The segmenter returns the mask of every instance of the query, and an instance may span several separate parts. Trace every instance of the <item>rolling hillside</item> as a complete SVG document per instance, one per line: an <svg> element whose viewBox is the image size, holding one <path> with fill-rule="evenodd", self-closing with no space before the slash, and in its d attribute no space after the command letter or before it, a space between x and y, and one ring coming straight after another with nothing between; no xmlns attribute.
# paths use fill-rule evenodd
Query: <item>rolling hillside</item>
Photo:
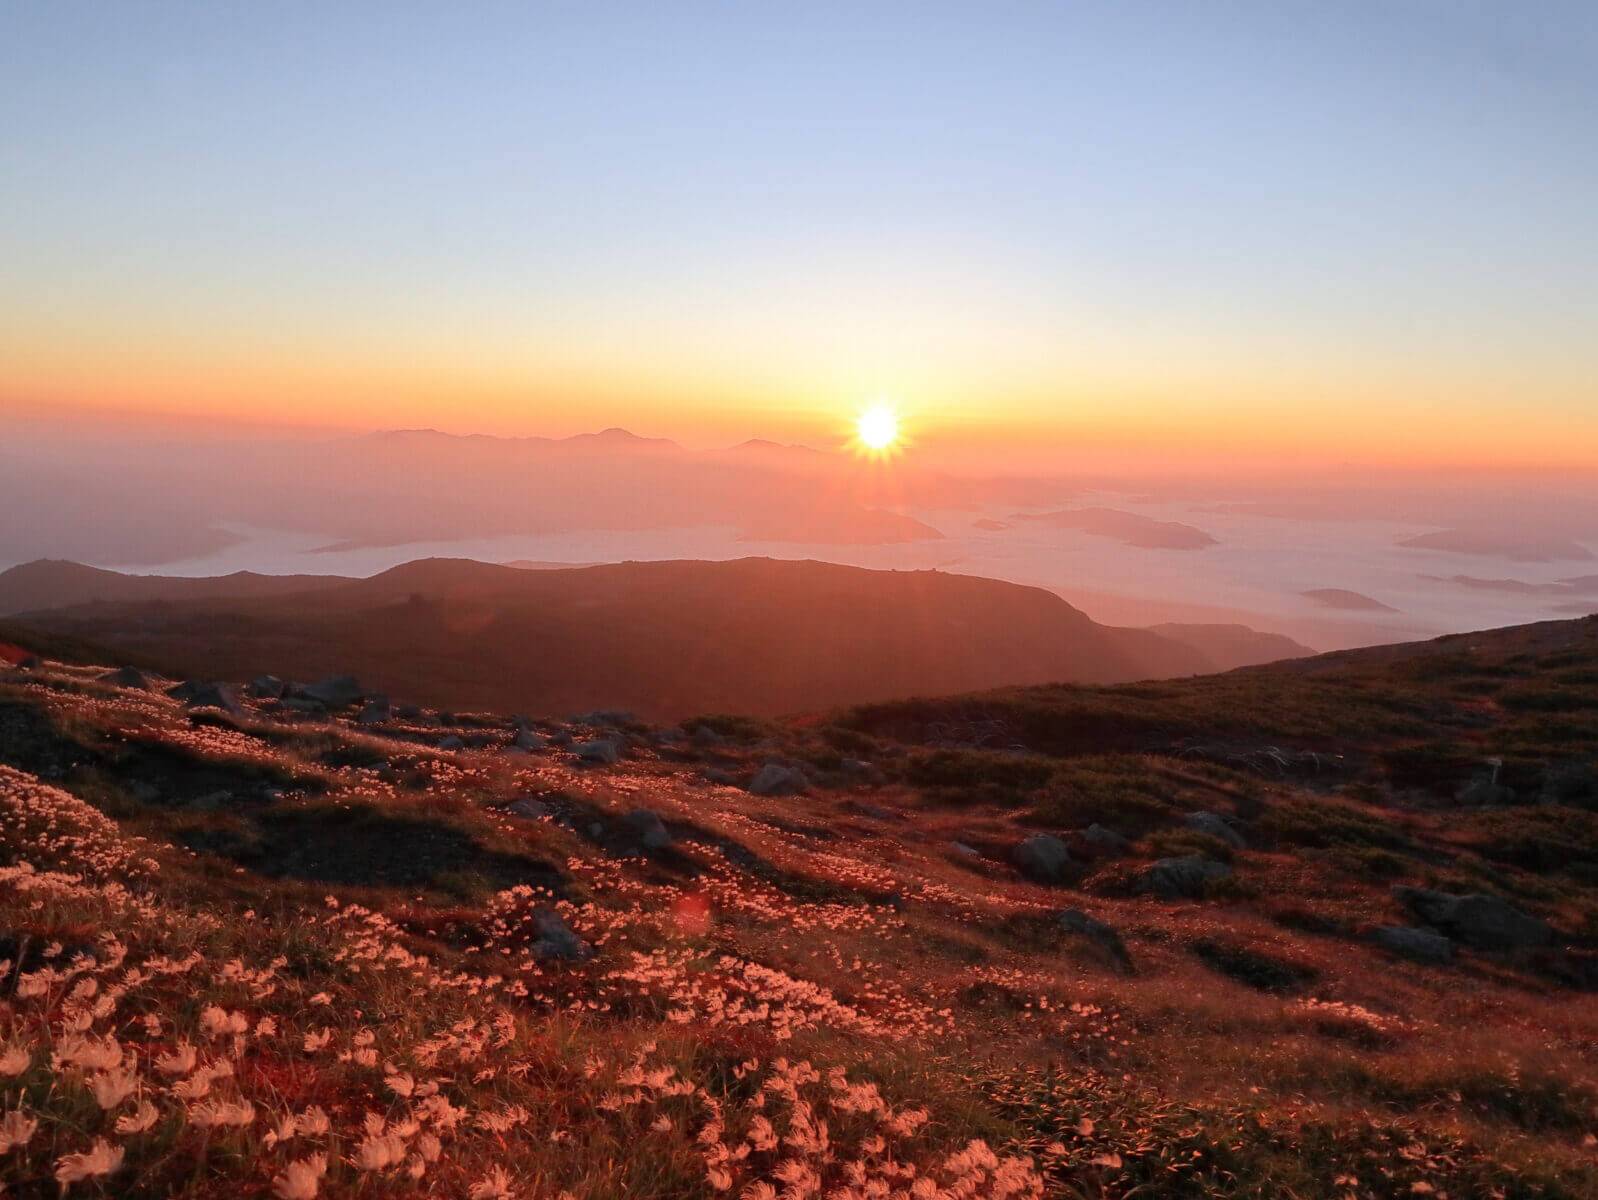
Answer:
<svg viewBox="0 0 1598 1200"><path fill-rule="evenodd" d="M611 705L659 719L715 710L767 716L890 697L1049 681L1108 682L1213 670L1213 660L1191 646L1150 632L1100 626L1047 590L940 572L883 572L811 562L747 559L730 562L623 563L568 570L528 571L462 559L413 562L362 581L315 579L315 589L274 595L225 594L226 581L139 581L153 597L21 614L22 622L112 646L187 674L240 679L267 672L287 678L313 678L350 669L396 697L453 707L562 712Z"/></svg>

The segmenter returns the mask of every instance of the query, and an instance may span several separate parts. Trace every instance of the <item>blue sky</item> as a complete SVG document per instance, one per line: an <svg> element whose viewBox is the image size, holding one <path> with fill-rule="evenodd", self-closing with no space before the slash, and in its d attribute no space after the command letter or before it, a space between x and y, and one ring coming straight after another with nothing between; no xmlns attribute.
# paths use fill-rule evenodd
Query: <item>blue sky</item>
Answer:
<svg viewBox="0 0 1598 1200"><path fill-rule="evenodd" d="M1500 422L1518 405L1549 438L1560 421L1585 421L1598 370L1598 6L1447 3L483 5L0 4L0 322L0 350L22 363L11 387L83 402L260 407L244 372L358 420L382 395L419 409L447 395L494 427L540 426L562 388L597 407L694 423L694 413L827 407L879 389L932 411L990 409L1014 425L1077 416L1240 420L1292 403L1323 425L1404 405L1428 419L1455 409Z"/></svg>

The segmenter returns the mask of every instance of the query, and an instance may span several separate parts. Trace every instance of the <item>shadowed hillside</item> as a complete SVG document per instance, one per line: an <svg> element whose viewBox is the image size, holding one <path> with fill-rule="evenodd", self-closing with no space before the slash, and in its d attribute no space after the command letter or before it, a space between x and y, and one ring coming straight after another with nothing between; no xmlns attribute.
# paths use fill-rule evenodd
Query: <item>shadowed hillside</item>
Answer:
<svg viewBox="0 0 1598 1200"><path fill-rule="evenodd" d="M799 1184L820 1196L1407 1198L1433 1196L1583 1200L1598 1190L1591 1144L1598 1092L1598 620L1525 627L1168 683L1024 689L888 704L787 723L712 716L661 728L600 712L570 721L390 708L361 686L253 695L53 658L0 672L0 1181L18 1195L216 1196L369 1196L775 1197ZM367 587L373 594L445 580L481 597L509 585L492 569L423 562ZM336 591L354 615L370 598Z"/></svg>
<svg viewBox="0 0 1598 1200"><path fill-rule="evenodd" d="M267 672L288 678L312 678L351 669L395 696L454 707L557 712L612 705L660 718L713 710L767 715L910 694L935 694L1000 684L1068 680L1104 682L1206 671L1214 661L1186 645L1146 631L1101 627L1047 590L940 572L880 572L819 563L748 559L731 562L626 563L557 571L529 571L463 560L423 560L359 581L318 581L317 592L255 597L215 596L215 580L196 598L166 589L160 602L94 605L29 614L24 622L135 652L190 674L232 679Z"/></svg>

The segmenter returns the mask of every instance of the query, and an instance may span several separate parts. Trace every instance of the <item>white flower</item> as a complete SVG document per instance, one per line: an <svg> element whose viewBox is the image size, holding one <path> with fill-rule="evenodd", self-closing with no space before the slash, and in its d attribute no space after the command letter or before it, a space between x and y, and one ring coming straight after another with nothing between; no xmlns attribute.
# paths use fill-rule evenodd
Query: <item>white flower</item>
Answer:
<svg viewBox="0 0 1598 1200"><path fill-rule="evenodd" d="M320 1179L326 1174L327 1160L325 1154L315 1154L303 1159L294 1161L289 1164L282 1175L276 1176L273 1181L273 1193L281 1200L312 1200L317 1195Z"/></svg>
<svg viewBox="0 0 1598 1200"><path fill-rule="evenodd" d="M509 1177L503 1166L495 1166L485 1178L473 1184L469 1191L470 1200L513 1200L515 1194L511 1191Z"/></svg>
<svg viewBox="0 0 1598 1200"><path fill-rule="evenodd" d="M37 1127L37 1121L17 1109L0 1116L0 1154L4 1154L15 1148L23 1146L31 1139Z"/></svg>
<svg viewBox="0 0 1598 1200"><path fill-rule="evenodd" d="M117 1133L126 1135L144 1132L153 1126L159 1118L159 1113L151 1102L143 1100L132 1115L125 1115L117 1120L115 1128Z"/></svg>
<svg viewBox="0 0 1598 1200"><path fill-rule="evenodd" d="M124 1148L111 1146L104 1138L97 1138L88 1152L66 1155L58 1160L55 1177L64 1190L69 1184L93 1177L108 1175L120 1168L124 1157Z"/></svg>

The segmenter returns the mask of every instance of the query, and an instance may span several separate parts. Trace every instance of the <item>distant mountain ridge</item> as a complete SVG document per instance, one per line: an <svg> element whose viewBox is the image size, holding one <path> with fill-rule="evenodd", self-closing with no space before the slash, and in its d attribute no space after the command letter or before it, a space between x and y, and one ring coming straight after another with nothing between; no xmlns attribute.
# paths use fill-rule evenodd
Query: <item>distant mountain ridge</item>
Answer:
<svg viewBox="0 0 1598 1200"><path fill-rule="evenodd" d="M97 642L205 678L246 678L261 672L304 678L349 671L396 696L442 705L553 713L608 705L668 719L710 710L773 715L892 697L1051 681L1116 682L1208 672L1215 660L1192 645L1151 631L1101 626L1046 589L935 571L874 571L825 563L754 558L721 562L633 562L541 572L453 558L418 560L368 578L234 576L208 580L124 576L61 564L33 564L0 574L0 610L15 612L20 597L35 600L21 624ZM80 580L91 603L74 603L63 591L67 579ZM54 579L56 608L42 603L48 589L19 584Z"/></svg>

